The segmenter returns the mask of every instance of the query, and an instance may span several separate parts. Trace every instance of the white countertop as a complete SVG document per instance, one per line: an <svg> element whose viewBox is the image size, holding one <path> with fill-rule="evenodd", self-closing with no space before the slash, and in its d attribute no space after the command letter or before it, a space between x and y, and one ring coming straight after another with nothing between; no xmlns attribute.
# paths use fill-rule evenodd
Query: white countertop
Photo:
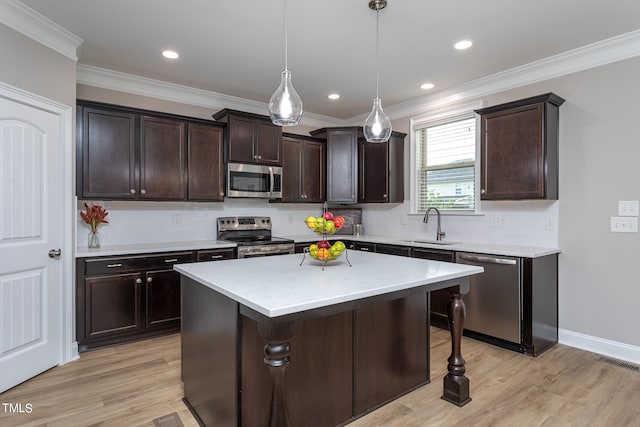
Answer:
<svg viewBox="0 0 640 427"><path fill-rule="evenodd" d="M534 258L559 253L561 249L513 245L466 242L445 245L432 243L425 243L407 242L411 238L403 237L395 237L375 235L369 235L358 237L350 235L341 235L336 234L328 236L329 240L346 240L373 243L380 243L462 252L473 252L486 254ZM139 244L117 245L103 246L97 249L89 249L85 247L78 247L74 257L81 258L100 256L112 256L149 253L227 248L232 248L237 245L226 241L212 240L204 240L200 241L166 242ZM296 243L307 242L311 243L320 240L322 237L311 232L305 235L287 236L278 235L284 237L294 240Z"/></svg>
<svg viewBox="0 0 640 427"><path fill-rule="evenodd" d="M559 253L562 251L558 248L553 248L485 243L461 242L450 244L425 243L409 242L410 237L395 237L375 235L365 235L358 237L350 235L341 235L336 234L327 236L329 240L348 240L357 242L378 243L434 249L461 252L471 252L496 255L521 257L528 258L534 258ZM311 243L320 240L322 237L313 233L307 235L287 236L280 236L292 239L297 243L304 242ZM429 240L422 238L414 238L417 240Z"/></svg>
<svg viewBox="0 0 640 427"><path fill-rule="evenodd" d="M355 251L347 251L352 267L348 265L343 254L336 260L327 264L323 271L321 263L307 257L301 267L302 254L173 265L175 270L256 311L270 317L275 317L360 299L481 273L482 267Z"/></svg>
<svg viewBox="0 0 640 427"><path fill-rule="evenodd" d="M187 251L210 249L233 248L237 245L226 241L210 240L203 240L201 241L167 242L157 243L118 245L109 245L94 249L90 249L86 247L81 247L77 248L75 258L81 258L99 256L109 256L164 252Z"/></svg>

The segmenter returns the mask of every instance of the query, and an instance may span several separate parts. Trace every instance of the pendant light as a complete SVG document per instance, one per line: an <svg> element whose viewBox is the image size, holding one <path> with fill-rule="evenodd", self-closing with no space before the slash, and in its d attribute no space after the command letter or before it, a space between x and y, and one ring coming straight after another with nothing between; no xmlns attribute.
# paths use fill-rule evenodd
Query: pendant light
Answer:
<svg viewBox="0 0 640 427"><path fill-rule="evenodd" d="M280 85L270 98L269 107L269 114L273 123L280 126L291 126L298 125L301 119L303 111L303 105L301 99L293 87L291 79L291 73L288 69L288 47L287 4L287 0L284 0L284 24L285 46L285 67L282 73Z"/></svg>
<svg viewBox="0 0 640 427"><path fill-rule="evenodd" d="M378 143L388 141L392 131L391 121L384 112L381 105L381 100L378 93L379 79L379 11L387 6L387 0L371 0L369 3L369 8L376 11L376 97L373 101L373 108L370 114L366 119L364 123L363 130L364 135L367 142Z"/></svg>

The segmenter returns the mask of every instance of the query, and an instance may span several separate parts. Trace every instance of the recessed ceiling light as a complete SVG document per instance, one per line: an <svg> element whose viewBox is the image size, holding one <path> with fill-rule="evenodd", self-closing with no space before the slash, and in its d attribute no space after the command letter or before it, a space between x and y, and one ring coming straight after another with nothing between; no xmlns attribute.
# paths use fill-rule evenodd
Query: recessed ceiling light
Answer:
<svg viewBox="0 0 640 427"><path fill-rule="evenodd" d="M455 49L462 50L468 49L470 46L471 48L472 42L469 40L461 40L454 45Z"/></svg>
<svg viewBox="0 0 640 427"><path fill-rule="evenodd" d="M340 95L336 93L331 93L333 94L329 94L328 97L331 100L336 100L340 98Z"/></svg>
<svg viewBox="0 0 640 427"><path fill-rule="evenodd" d="M420 88L426 90L431 89L435 86L434 85L433 83L425 83L421 85Z"/></svg>
<svg viewBox="0 0 640 427"><path fill-rule="evenodd" d="M171 59L175 59L179 58L179 54L177 52L170 50L164 50L162 53L162 55L166 58Z"/></svg>

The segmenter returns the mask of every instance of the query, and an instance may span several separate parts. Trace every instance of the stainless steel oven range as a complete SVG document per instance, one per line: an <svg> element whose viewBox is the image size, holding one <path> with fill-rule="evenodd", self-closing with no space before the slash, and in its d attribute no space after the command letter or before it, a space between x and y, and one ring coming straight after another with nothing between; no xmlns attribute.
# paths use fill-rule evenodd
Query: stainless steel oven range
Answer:
<svg viewBox="0 0 640 427"><path fill-rule="evenodd" d="M294 241L289 239L281 238L272 236L271 231L272 225L270 217L239 216L241 217L221 217L217 218L217 239L234 242L238 245L237 250L238 258L244 258L285 254L293 254L295 250Z"/></svg>

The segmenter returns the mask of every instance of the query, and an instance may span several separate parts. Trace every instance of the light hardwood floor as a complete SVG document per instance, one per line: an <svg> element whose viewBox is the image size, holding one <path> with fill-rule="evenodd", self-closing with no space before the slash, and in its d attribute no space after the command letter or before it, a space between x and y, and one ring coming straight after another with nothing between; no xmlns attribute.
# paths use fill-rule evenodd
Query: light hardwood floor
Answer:
<svg viewBox="0 0 640 427"><path fill-rule="evenodd" d="M349 427L380 426L606 426L614 427L640 426L640 372L601 361L598 355L558 344L536 359L465 338L462 347L471 383L472 402L460 408L441 400L442 382L450 349L448 333L432 327L432 383L402 397L352 423ZM153 426L153 419L175 412L186 427L198 425L182 402L182 385L180 379L180 335L174 335L83 353L80 360L50 370L0 395L0 403L32 404L31 414L6 414L0 405L0 426Z"/></svg>

